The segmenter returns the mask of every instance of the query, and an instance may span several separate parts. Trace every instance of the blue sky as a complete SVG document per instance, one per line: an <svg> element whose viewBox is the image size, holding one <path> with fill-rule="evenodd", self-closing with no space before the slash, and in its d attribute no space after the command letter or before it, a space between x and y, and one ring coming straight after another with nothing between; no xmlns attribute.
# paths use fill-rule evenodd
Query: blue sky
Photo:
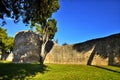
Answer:
<svg viewBox="0 0 120 80"><path fill-rule="evenodd" d="M70 44L82 42L92 39L106 36L117 33L120 33L120 0L60 0L60 8L57 12L53 14L53 16L57 21L58 32L56 33L55 38L56 39L58 39L59 44L67 43ZM14 36L16 32L23 30L28 30L29 28L29 26L26 26L20 22L16 24L15 24L9 19L7 19L7 25L3 26L8 29L7 30L7 31L10 36Z"/></svg>

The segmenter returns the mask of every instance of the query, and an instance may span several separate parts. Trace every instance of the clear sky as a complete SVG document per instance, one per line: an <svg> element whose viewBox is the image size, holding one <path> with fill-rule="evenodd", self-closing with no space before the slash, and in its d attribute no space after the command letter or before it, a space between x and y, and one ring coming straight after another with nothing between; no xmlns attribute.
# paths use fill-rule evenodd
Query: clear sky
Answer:
<svg viewBox="0 0 120 80"><path fill-rule="evenodd" d="M53 16L57 21L58 32L56 33L55 38L56 39L58 39L59 44L67 43L70 44L82 42L92 39L106 36L117 33L120 33L120 0L60 0L60 8L57 12L53 14ZM3 26L8 29L7 30L7 31L10 36L14 36L15 33L22 30L28 30L29 28L29 26L26 26L20 22L16 24L15 24L9 19L7 19L7 25Z"/></svg>

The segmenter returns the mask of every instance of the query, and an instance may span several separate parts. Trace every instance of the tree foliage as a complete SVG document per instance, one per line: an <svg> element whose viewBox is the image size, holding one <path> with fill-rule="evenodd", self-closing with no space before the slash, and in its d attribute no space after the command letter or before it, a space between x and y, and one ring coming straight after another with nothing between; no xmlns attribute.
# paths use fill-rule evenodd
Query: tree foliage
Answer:
<svg viewBox="0 0 120 80"><path fill-rule="evenodd" d="M50 21L49 19L47 23L48 29L47 31L49 39L53 39L55 34L57 31L56 23L57 23L55 19L50 19Z"/></svg>
<svg viewBox="0 0 120 80"><path fill-rule="evenodd" d="M4 22L5 22L4 19L6 17L12 18L14 21L14 22L18 22L20 20L20 16L22 18L23 22L23 23L28 24L29 24L29 22L30 20L34 22L35 23L43 24L47 19L47 18L51 17L52 13L56 11L59 7L59 5L58 0L0 0L0 8L1 6L0 13L0 17L3 21ZM32 25L34 25L33 23Z"/></svg>
<svg viewBox="0 0 120 80"><path fill-rule="evenodd" d="M46 34L48 38L49 36L49 40L53 39L56 32L57 32L57 28L56 25L57 23L55 19L49 19L46 23ZM38 32L41 36L44 35L43 30L39 24L36 24L36 32Z"/></svg>
<svg viewBox="0 0 120 80"><path fill-rule="evenodd" d="M8 51L10 51L13 46L13 38L8 36L7 35L6 30L0 27L0 52L3 54Z"/></svg>
<svg viewBox="0 0 120 80"><path fill-rule="evenodd" d="M3 50L5 47L5 41L7 37L6 30L1 28L0 29L0 53L2 54L4 50Z"/></svg>

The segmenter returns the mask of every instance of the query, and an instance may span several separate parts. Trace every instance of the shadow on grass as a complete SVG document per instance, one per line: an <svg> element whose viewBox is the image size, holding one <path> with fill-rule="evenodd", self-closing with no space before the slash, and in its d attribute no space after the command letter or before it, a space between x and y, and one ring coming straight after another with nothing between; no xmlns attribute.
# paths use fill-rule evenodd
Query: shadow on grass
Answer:
<svg viewBox="0 0 120 80"><path fill-rule="evenodd" d="M99 66L91 65L91 66L102 69L107 70L112 72L119 73L120 75L120 71L118 71L107 68Z"/></svg>
<svg viewBox="0 0 120 80"><path fill-rule="evenodd" d="M30 79L32 78L38 73L44 74L45 71L48 71L46 70L47 66L43 65L35 64L20 64L6 63L0 63L0 80L12 80L12 79L16 80L20 79L18 80L24 80L25 78Z"/></svg>

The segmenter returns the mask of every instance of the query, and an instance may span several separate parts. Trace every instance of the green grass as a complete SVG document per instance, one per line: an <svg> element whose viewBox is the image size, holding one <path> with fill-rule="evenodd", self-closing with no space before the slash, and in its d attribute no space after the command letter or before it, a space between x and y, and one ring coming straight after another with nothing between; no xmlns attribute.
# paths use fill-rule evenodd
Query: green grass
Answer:
<svg viewBox="0 0 120 80"><path fill-rule="evenodd" d="M0 62L0 80L120 80L120 67L110 66L95 66L79 65L57 64L44 64L47 66L41 66L38 64L14 64L7 62L8 63L4 62L5 63L1 62Z"/></svg>

